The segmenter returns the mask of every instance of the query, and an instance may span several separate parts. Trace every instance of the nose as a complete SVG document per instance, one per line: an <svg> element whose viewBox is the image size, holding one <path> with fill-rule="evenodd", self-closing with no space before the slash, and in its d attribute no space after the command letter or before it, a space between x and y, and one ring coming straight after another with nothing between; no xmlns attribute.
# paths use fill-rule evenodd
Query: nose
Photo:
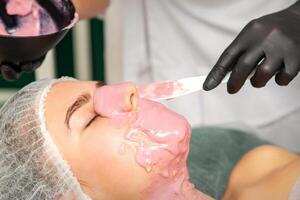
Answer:
<svg viewBox="0 0 300 200"><path fill-rule="evenodd" d="M131 83L127 83L125 89L126 90L124 94L124 111L130 112L136 110L137 104L137 89L135 85L136 84Z"/></svg>
<svg viewBox="0 0 300 200"><path fill-rule="evenodd" d="M94 106L95 112L99 114L100 115L107 117L113 117L113 115L116 115L124 113L129 112L135 111L137 107L137 90L135 84L131 83L122 83L124 84L112 85L107 85L96 89L94 95Z"/></svg>

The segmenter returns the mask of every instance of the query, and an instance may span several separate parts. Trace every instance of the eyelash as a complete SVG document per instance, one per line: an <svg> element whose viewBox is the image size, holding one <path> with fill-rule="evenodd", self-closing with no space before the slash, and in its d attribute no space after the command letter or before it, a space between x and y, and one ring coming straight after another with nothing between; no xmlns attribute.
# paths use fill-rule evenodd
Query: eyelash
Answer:
<svg viewBox="0 0 300 200"><path fill-rule="evenodd" d="M98 116L99 115L96 115L87 123L86 128L90 126L95 120Z"/></svg>

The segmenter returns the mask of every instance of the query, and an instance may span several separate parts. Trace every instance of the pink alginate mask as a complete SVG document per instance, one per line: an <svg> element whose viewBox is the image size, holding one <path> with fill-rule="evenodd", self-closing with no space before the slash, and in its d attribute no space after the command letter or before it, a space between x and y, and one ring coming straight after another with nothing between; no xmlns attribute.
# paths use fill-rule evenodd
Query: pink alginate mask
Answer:
<svg viewBox="0 0 300 200"><path fill-rule="evenodd" d="M170 110L161 104L136 96L136 110L128 110L128 102L126 99L131 85L127 83L113 86L103 86L95 90L94 99L95 111L100 115L111 119L114 126L118 127L122 126L125 122L129 122L133 124L124 136L126 140L135 143L137 149L135 157L137 163L147 171L151 178L151 184L141 192L145 200L156 200L163 199L182 200L187 199L184 194L184 186L193 191L194 187L189 181L189 175L186 163L189 150L189 143L191 135L191 129L189 124L185 118ZM202 200L200 192L192 198ZM120 152L125 148L122 144Z"/></svg>
<svg viewBox="0 0 300 200"><path fill-rule="evenodd" d="M19 24L15 31L11 35L18 36L34 36L53 33L57 31L57 28L54 21L50 16L45 9L40 6L35 0L9 0L6 6L6 10L9 15L14 15L18 16ZM0 35L10 35L10 34L6 31L4 24L0 21Z"/></svg>

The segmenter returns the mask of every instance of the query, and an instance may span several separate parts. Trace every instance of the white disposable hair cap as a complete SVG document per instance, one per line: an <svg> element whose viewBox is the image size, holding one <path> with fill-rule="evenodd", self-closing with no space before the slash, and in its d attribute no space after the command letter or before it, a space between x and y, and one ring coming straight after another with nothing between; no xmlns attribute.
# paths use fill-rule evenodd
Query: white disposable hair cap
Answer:
<svg viewBox="0 0 300 200"><path fill-rule="evenodd" d="M19 91L4 104L0 110L0 200L55 200L62 199L91 200L88 196L84 194L77 179L74 176L68 164L63 158L48 132L46 127L45 114L45 100L52 86L56 83L67 80L75 80L70 78L65 77L60 79L46 79L34 82L25 87Z"/></svg>

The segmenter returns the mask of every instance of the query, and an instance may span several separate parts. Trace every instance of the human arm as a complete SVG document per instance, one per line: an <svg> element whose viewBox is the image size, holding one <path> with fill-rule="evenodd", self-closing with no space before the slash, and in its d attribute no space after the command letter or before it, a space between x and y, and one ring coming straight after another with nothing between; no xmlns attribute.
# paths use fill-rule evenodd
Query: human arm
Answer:
<svg viewBox="0 0 300 200"><path fill-rule="evenodd" d="M300 156L283 148L270 145L263 145L248 152L237 164L231 174L226 192L222 200L241 200L264 199L280 200L289 198L291 192L300 175Z"/></svg>
<svg viewBox="0 0 300 200"><path fill-rule="evenodd" d="M105 9L109 4L109 0L72 0L81 19L85 19L93 17L98 15L105 10Z"/></svg>
<svg viewBox="0 0 300 200"><path fill-rule="evenodd" d="M235 93L239 91L252 71L256 71L254 75L251 79L251 84L256 88L264 87L270 79L274 76L277 84L282 86L287 85L296 77L300 69L300 11L300 1L297 1L296 3L288 8L278 12L255 19L248 23L236 38L223 53L209 74L203 86L206 91L211 90L218 86L227 73L231 72L230 78L228 82L227 89L229 93Z"/></svg>

